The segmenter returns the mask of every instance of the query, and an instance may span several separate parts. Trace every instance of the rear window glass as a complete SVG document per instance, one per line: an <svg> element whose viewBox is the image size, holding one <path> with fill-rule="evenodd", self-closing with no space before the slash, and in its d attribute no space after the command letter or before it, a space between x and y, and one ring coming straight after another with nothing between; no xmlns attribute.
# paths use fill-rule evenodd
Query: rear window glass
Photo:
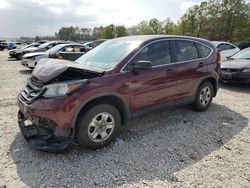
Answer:
<svg viewBox="0 0 250 188"><path fill-rule="evenodd" d="M208 56L211 52L211 49L208 47L202 44L198 43L196 43L196 45L198 49L199 54L199 58L204 58Z"/></svg>

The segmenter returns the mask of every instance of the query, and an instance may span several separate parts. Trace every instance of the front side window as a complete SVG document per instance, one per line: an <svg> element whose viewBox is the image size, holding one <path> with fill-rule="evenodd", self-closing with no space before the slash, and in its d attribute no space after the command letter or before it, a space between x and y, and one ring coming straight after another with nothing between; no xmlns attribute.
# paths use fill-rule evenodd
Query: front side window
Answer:
<svg viewBox="0 0 250 188"><path fill-rule="evenodd" d="M171 63L171 55L170 42L168 41L160 41L151 44L143 48L136 56L133 60L133 62L142 61L150 61L152 64L152 66L167 64Z"/></svg>
<svg viewBox="0 0 250 188"><path fill-rule="evenodd" d="M198 59L198 54L197 49L194 43L195 42L190 41L180 40L176 40L175 42L175 46L176 60L177 62L186 61L197 59Z"/></svg>

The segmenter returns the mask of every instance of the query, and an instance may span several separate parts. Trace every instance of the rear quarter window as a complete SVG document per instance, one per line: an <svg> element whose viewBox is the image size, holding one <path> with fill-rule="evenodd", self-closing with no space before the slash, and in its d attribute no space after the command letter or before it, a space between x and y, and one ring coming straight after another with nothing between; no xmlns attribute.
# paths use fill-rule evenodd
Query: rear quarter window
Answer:
<svg viewBox="0 0 250 188"><path fill-rule="evenodd" d="M196 45L198 50L199 58L204 58L208 57L212 50L208 47L200 43L195 43L195 45Z"/></svg>

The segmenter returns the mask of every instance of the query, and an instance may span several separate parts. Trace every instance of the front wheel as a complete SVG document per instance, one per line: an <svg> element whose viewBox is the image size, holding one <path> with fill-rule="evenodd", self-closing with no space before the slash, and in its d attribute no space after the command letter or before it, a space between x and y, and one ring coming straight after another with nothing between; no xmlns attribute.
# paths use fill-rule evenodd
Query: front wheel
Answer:
<svg viewBox="0 0 250 188"><path fill-rule="evenodd" d="M205 81L200 85L196 94L196 98L194 103L193 105L195 110L198 111L204 111L208 109L211 104L213 97L213 87L211 83L207 81Z"/></svg>
<svg viewBox="0 0 250 188"><path fill-rule="evenodd" d="M20 53L18 53L17 56L16 60L17 58L17 60L21 60L23 55Z"/></svg>
<svg viewBox="0 0 250 188"><path fill-rule="evenodd" d="M80 116L77 122L77 137L78 141L84 148L91 149L97 149L103 147L107 145L114 140L118 133L119 133L121 126L121 117L119 112L113 105L107 104L99 104L95 106L94 106L82 114L80 114Z"/></svg>

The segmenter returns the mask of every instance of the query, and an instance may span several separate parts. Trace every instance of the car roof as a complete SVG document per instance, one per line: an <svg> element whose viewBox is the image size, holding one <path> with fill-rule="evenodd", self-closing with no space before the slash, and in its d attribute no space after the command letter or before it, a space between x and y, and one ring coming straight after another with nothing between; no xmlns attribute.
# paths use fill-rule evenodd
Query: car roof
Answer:
<svg viewBox="0 0 250 188"><path fill-rule="evenodd" d="M192 37L188 36L172 35L135 35L133 36L129 36L123 37L112 39L113 40L128 40L126 41L134 40L138 40L142 42L145 42L150 40L165 39L170 38L168 39L174 38L185 39L196 40L200 40L204 41L209 42L209 41L205 39Z"/></svg>
<svg viewBox="0 0 250 188"><path fill-rule="evenodd" d="M211 41L214 45L218 45L223 43L228 44L234 45L232 43L224 41Z"/></svg>
<svg viewBox="0 0 250 188"><path fill-rule="evenodd" d="M141 44L145 44L150 42L165 39L177 39L175 40L181 39L190 40L200 42L206 45L207 45L212 48L215 48L215 46L208 40L201 38L187 36L173 35L135 35L133 36L129 36L123 37L112 39L110 40L125 41L137 41L141 43ZM108 41L110 41L109 39Z"/></svg>

